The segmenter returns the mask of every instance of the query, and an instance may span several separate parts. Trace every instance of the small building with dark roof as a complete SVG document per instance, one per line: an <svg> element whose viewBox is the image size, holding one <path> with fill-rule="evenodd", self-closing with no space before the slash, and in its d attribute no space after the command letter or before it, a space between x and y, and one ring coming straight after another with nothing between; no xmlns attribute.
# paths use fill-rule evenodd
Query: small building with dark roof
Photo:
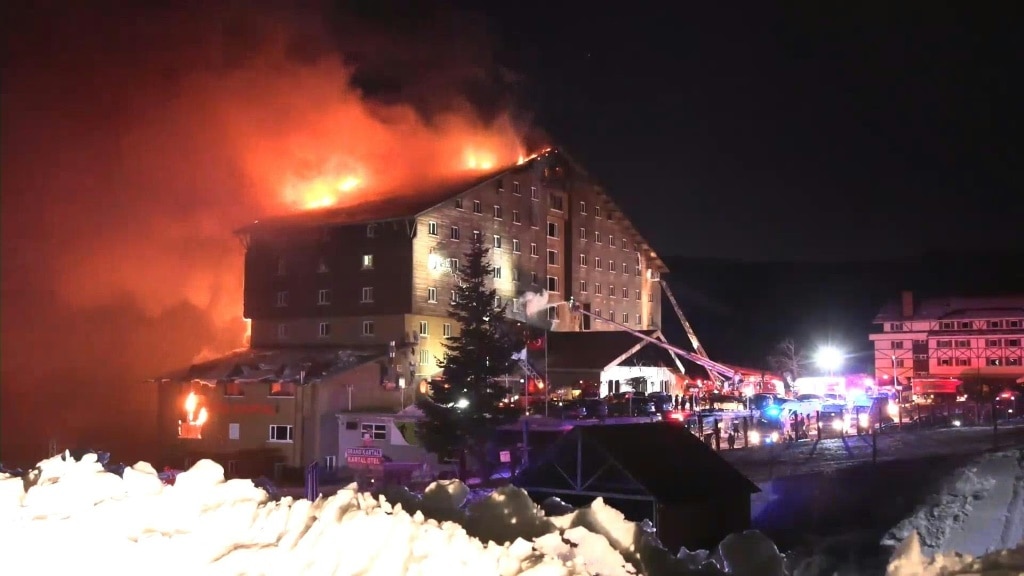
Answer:
<svg viewBox="0 0 1024 576"><path fill-rule="evenodd" d="M685 428L671 423L661 423L577 426L556 441L543 456L533 462L513 478L513 483L527 491L536 502L555 497L573 506L584 506L599 497L634 521L650 520L666 549L713 549L726 535L751 528L751 496L761 491L758 487Z"/></svg>

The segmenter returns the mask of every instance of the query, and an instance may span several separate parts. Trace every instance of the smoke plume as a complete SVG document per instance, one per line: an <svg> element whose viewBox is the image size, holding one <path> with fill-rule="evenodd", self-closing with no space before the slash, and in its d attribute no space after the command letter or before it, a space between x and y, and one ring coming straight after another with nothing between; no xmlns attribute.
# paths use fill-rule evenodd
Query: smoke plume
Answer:
<svg viewBox="0 0 1024 576"><path fill-rule="evenodd" d="M337 12L248 3L218 2L143 10L131 3L82 3L80 8L49 9L42 2L6 15L9 33L3 83L2 153L3 157L3 435L6 455L16 437L57 436L61 443L117 438L121 431L152 420L152 391L140 380L189 361L202 351L223 351L241 345L242 248L231 230L263 215L327 205L343 206L384 190L409 190L429 180L514 160L523 150L516 123L497 98L510 78L486 60L487 45L467 51L465 35L441 35L453 15L419 14L421 36L383 31L375 15ZM454 49L444 38L460 38Z"/></svg>

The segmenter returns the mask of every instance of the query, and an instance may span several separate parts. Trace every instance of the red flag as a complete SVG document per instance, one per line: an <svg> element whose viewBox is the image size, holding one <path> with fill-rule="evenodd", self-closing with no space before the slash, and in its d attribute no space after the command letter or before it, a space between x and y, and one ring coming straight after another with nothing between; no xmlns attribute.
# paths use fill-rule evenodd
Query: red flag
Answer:
<svg viewBox="0 0 1024 576"><path fill-rule="evenodd" d="M527 349L531 351L535 351L544 350L545 338L546 337L542 336L538 338L531 340L527 342Z"/></svg>

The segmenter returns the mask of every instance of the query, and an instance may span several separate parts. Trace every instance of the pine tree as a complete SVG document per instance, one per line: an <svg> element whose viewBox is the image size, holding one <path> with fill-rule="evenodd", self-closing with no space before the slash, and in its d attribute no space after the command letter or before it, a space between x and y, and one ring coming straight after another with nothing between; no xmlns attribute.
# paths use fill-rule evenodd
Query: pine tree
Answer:
<svg viewBox="0 0 1024 576"><path fill-rule="evenodd" d="M418 404L425 417L418 425L418 435L426 449L442 457L455 457L463 453L474 456L481 464L489 461L487 446L493 439L498 426L515 418L514 411L501 405L508 394L508 388L499 378L513 372L515 365L512 355L522 348L523 342L506 316L504 308L496 305L496 292L491 286L494 270L488 259L489 249L484 246L479 238L475 238L456 274L455 300L449 310L449 316L460 325L459 335L445 339L445 356L439 363L444 378L431 384L429 398L421 398Z"/></svg>

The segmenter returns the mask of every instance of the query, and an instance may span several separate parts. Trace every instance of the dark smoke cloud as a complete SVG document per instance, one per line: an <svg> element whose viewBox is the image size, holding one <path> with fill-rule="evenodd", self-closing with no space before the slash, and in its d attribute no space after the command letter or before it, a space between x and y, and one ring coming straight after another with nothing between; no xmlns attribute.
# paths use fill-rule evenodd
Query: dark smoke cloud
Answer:
<svg viewBox="0 0 1024 576"><path fill-rule="evenodd" d="M165 3L141 9L138 2L7 4L2 111L2 403L2 458L28 460L41 456L50 437L65 445L105 443L128 458L153 457L154 425L151 389L143 380L190 362L198 353L228 350L241 344L241 246L230 232L240 224L268 213L289 209L297 200L282 192L308 164L356 170L368 184L393 187L423 174L439 177L456 168L466 147L505 159L520 142L504 95L515 78L491 64L484 25L452 12L403 12L421 21L386 31L381 13L323 9L320 5L238 2ZM409 158L406 170L391 171L388 182L373 169L400 145ZM339 203L360 200L357 192Z"/></svg>

